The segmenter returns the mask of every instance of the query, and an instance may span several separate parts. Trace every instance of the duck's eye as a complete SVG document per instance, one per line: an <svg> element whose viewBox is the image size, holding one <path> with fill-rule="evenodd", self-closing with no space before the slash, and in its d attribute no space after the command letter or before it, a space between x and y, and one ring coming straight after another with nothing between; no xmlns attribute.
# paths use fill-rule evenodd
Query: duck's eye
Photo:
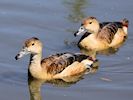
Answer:
<svg viewBox="0 0 133 100"><path fill-rule="evenodd" d="M35 43L32 43L32 47L34 44Z"/></svg>
<svg viewBox="0 0 133 100"><path fill-rule="evenodd" d="M89 22L89 24L92 24L92 22Z"/></svg>
<svg viewBox="0 0 133 100"><path fill-rule="evenodd" d="M82 30L83 30L83 27L79 28Z"/></svg>

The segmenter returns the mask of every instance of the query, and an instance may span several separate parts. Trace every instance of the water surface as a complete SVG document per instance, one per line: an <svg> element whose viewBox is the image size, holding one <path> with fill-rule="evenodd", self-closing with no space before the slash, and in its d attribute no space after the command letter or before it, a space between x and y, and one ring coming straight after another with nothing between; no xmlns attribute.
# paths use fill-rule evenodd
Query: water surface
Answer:
<svg viewBox="0 0 133 100"><path fill-rule="evenodd" d="M133 59L133 28L132 30L133 22L132 24L133 16L133 0L120 1L122 0L112 0L108 1L104 0L52 0L46 1L48 0L0 0L0 54L0 94L0 100L29 100L30 94L28 89L27 74L27 68L29 57L25 57L19 61L15 61L14 57L19 50L21 49L23 41L28 38L35 36L39 38L44 44L43 54L45 57L51 54L68 51L73 52L79 52L78 48L70 45L66 45L66 41L69 43L77 41L78 40L74 38L73 33L80 25L80 20L87 16L93 16L97 17L101 21L115 21L120 20L123 18L128 18L130 22L129 29L129 35L124 45L120 48L118 52L109 56L101 55L97 56L100 61L100 65L99 69L96 74L90 75L85 75L83 79L78 82L67 87L61 87L46 83L41 88L41 97L45 100L61 100L59 99L68 100L90 100L132 100L133 96L133 69L132 65Z"/></svg>

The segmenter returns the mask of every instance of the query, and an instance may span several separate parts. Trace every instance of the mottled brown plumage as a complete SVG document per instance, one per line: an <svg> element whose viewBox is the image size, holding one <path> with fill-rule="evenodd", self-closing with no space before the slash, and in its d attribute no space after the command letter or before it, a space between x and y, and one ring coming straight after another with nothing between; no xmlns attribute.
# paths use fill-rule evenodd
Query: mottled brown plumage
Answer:
<svg viewBox="0 0 133 100"><path fill-rule="evenodd" d="M42 66L45 66L46 67L46 71L50 74L53 74L54 75L61 72L62 71L67 67L67 62L63 59L57 55L54 55L47 58L44 58L41 62Z"/></svg>

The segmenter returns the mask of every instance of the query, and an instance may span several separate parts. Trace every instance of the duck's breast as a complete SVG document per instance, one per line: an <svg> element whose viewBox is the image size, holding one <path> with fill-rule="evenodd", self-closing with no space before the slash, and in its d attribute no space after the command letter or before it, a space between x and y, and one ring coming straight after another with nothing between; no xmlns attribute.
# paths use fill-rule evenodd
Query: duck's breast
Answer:
<svg viewBox="0 0 133 100"><path fill-rule="evenodd" d="M89 50L96 50L97 51L98 50L102 50L108 47L107 43L97 38L95 34L92 34L82 40L80 43L81 47L86 49Z"/></svg>

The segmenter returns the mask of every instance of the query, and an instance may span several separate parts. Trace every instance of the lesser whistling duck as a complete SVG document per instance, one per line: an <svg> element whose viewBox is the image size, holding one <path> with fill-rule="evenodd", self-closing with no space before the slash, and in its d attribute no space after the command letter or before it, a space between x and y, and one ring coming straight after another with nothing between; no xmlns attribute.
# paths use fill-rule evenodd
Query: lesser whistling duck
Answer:
<svg viewBox="0 0 133 100"><path fill-rule="evenodd" d="M61 53L53 55L50 55L49 57L42 59L42 43L38 38L34 37L33 37L29 39L27 39L24 43L24 45L21 51L17 54L15 58L17 60L24 56L25 55L30 54L30 61L28 69L30 73L34 78L41 79L56 79L68 76L76 75L77 74L83 72L87 69L91 69L91 68L93 65L97 60L94 60L90 57L80 53Z"/></svg>
<svg viewBox="0 0 133 100"><path fill-rule="evenodd" d="M125 18L119 22L107 22L99 23L99 21L94 17L88 17L84 19L81 25L81 26L78 31L74 34L75 36L83 34L81 35L83 35L79 41L78 44L79 47L84 48L88 50L93 50L98 51L107 49L111 47L114 47L122 43L125 39L125 36L126 38L128 32L127 32L129 21Z"/></svg>

